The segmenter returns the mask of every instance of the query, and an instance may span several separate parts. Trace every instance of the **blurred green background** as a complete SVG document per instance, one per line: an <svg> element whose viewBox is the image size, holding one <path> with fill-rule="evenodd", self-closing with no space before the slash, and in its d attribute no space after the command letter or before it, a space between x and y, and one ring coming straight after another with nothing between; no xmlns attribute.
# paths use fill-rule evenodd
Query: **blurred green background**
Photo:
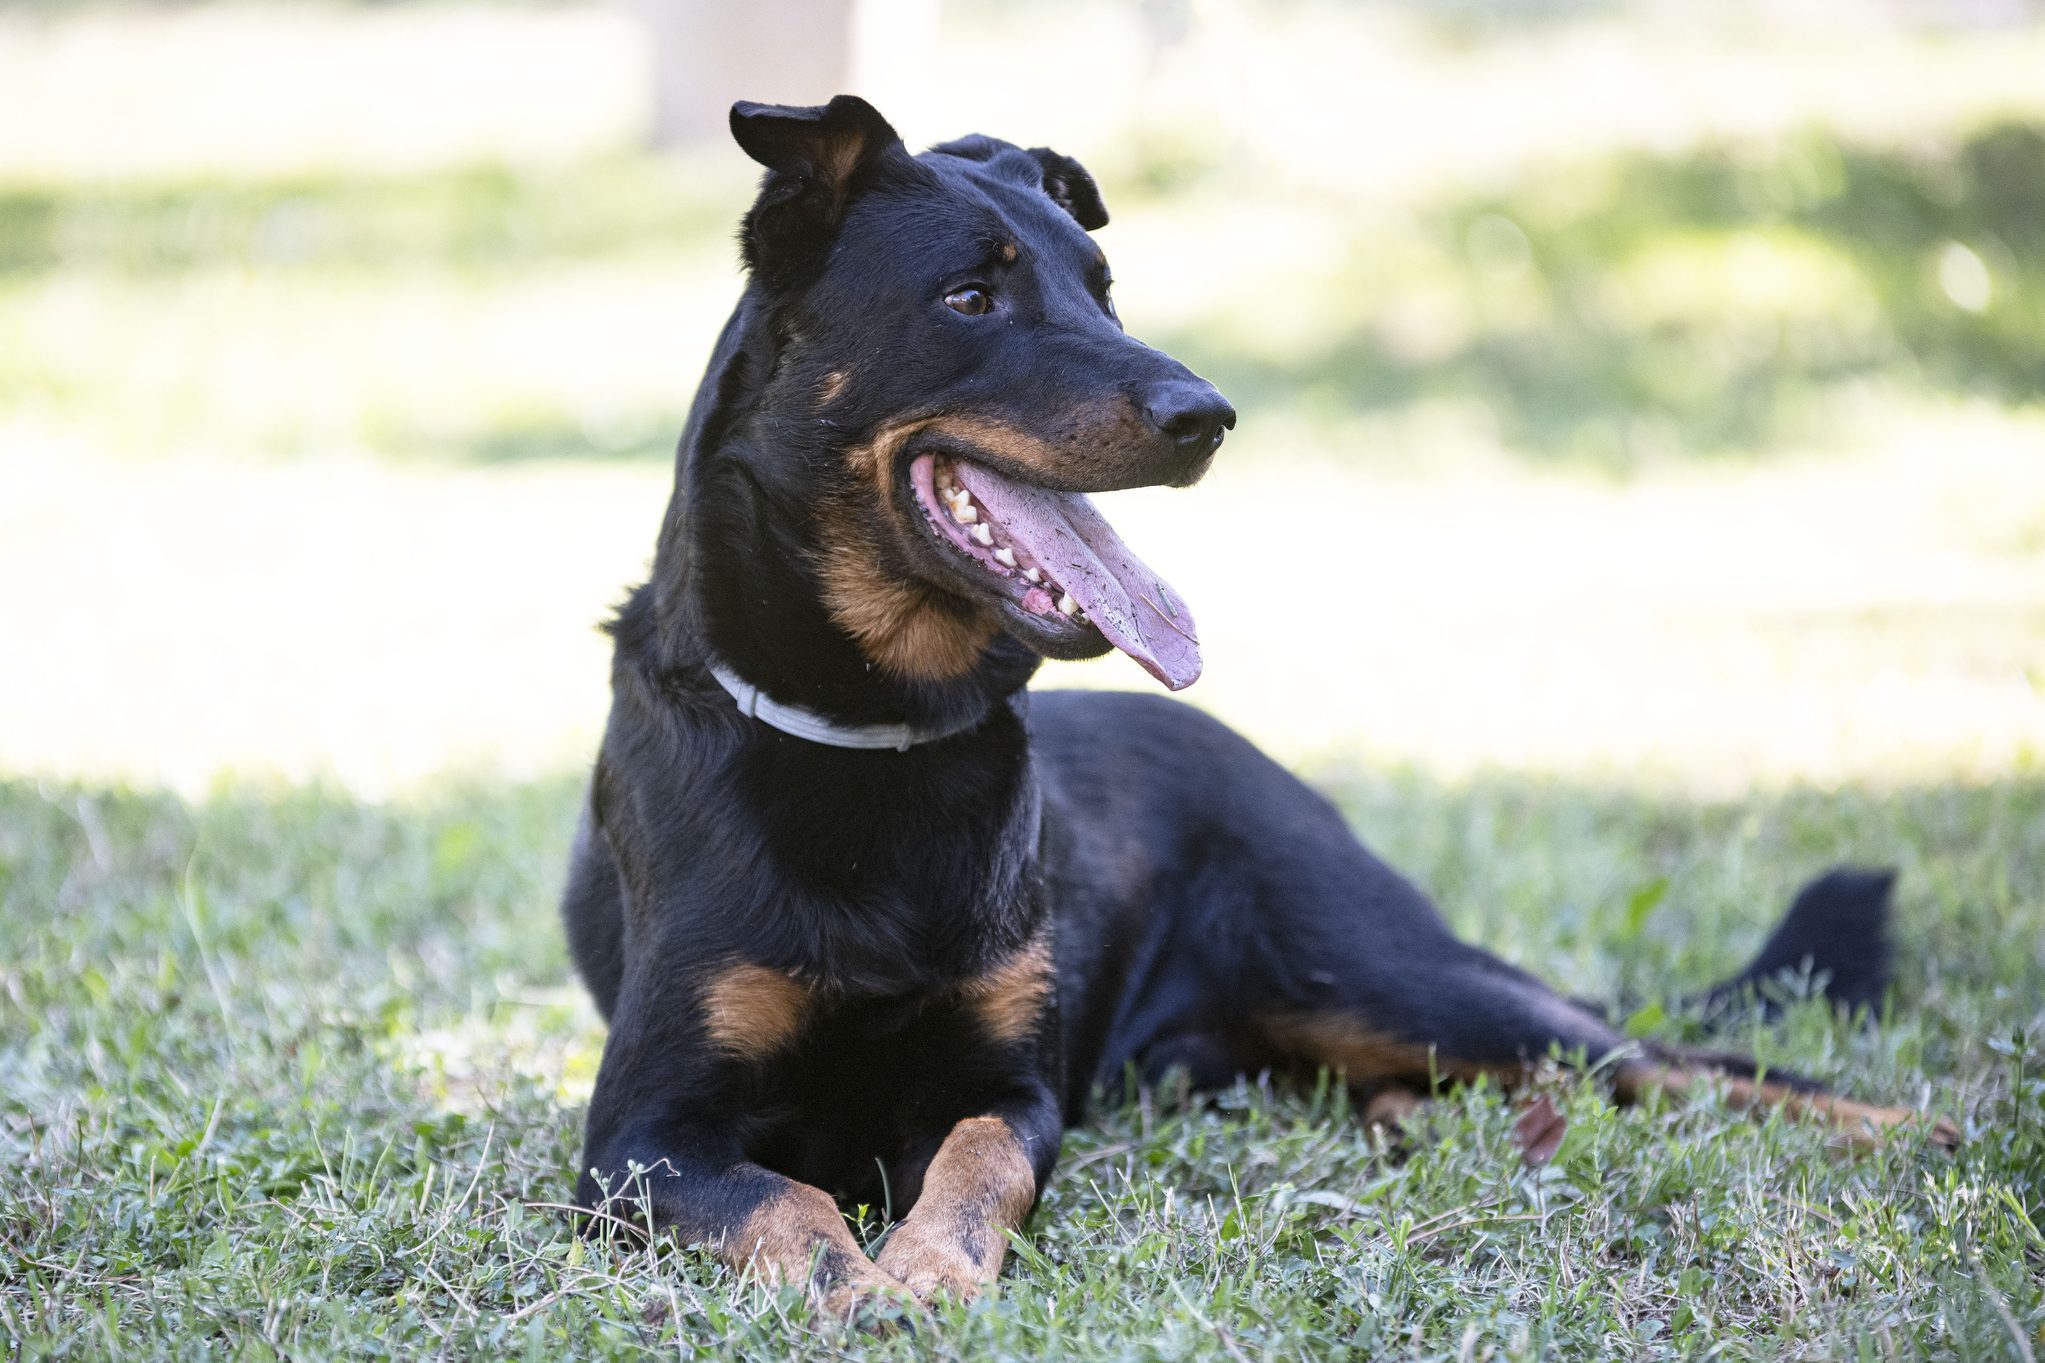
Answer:
<svg viewBox="0 0 2045 1363"><path fill-rule="evenodd" d="M448 771L546 771L587 751L605 698L590 624L644 566L675 431L737 283L731 233L753 170L717 130L731 94L798 101L861 88L918 144L978 129L1076 154L1104 181L1124 319L1222 384L1245 419L1208 491L1119 510L1198 604L1214 648L1201 699L1296 755L1324 745L1445 766L1644 772L1719 783L1960 767L1985 774L2036 758L2045 657L2045 34L2027 6L1320 5L1288 2L1040 6L918 0L738 16L676 5L34 4L0 15L0 519L0 618L36 661L0 679L0 767L198 786L232 770L393 789ZM1320 705L1295 733L1259 699L1281 677ZM1108 663L1055 680L1134 685Z"/></svg>
<svg viewBox="0 0 2045 1363"><path fill-rule="evenodd" d="M1703 785L2004 772L2034 764L2045 728L2045 30L2026 4L1420 5L1224 1L1008 6L964 0L742 7L575 4L76 4L13 5L0 26L0 617L24 664L0 672L0 769L201 789L224 774L323 777L374 794L454 773L542 774L586 758L606 699L594 620L644 568L685 403L738 284L732 237L754 170L718 128L732 95L799 101L861 88L919 145L976 129L1078 155L1104 183L1124 319L1222 384L1244 419L1206 489L1110 507L1198 605L1212 662L1193 696L1293 757L1363 754L1451 774L1498 767ZM1142 684L1115 662L1050 671L1052 684Z"/></svg>

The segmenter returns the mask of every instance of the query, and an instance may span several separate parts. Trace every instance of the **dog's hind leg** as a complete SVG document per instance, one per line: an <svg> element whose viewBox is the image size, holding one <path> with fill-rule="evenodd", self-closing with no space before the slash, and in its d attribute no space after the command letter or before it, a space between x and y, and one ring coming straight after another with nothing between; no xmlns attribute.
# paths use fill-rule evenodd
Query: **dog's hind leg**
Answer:
<svg viewBox="0 0 2045 1363"><path fill-rule="evenodd" d="M1914 1110L1857 1103L1790 1075L1758 1077L1751 1059L1631 1042L1592 1010L1561 997L1537 979L1454 937L1424 894L1358 845L1332 809L1309 792L1270 781L1244 819L1253 852L1198 912L1205 917L1203 970L1225 980L1250 1017L1235 1033L1255 1043L1264 1063L1298 1069L1326 1068L1367 1089L1404 1085L1426 1090L1438 1083L1486 1076L1511 1085L1551 1054L1601 1069L1622 1101L1634 1101L1651 1090L1679 1092L1715 1083L1730 1104L1749 1109L1780 1108L1795 1116L1832 1123L1856 1141L1866 1142L1885 1130L1928 1122ZM1816 899L1862 922L1887 893L1883 885L1823 889ZM1789 922L1806 927L1817 917L1808 894ZM1784 958L1787 948L1763 952L1762 966ZM1933 1139L1951 1141L1952 1127L1936 1126ZM1800 958L1812 954L1792 931Z"/></svg>
<svg viewBox="0 0 2045 1363"><path fill-rule="evenodd" d="M1595 1065L1627 1052L1632 1044L1597 1017L1487 954L1445 936L1392 970L1322 953L1280 1006L1259 1009L1253 1026L1284 1063L1341 1071L1351 1084L1378 1090L1428 1090L1437 1084L1488 1076L1500 1083L1515 1083L1550 1054Z"/></svg>
<svg viewBox="0 0 2045 1363"><path fill-rule="evenodd" d="M1759 1111L1779 1108L1790 1116L1834 1125L1849 1144L1866 1147L1894 1129L1923 1126L1941 1146L1957 1144L1958 1130L1910 1108L1877 1106L1843 1098L1795 1075L1760 1075L1746 1057L1629 1041L1587 1010L1554 994L1539 982L1467 945L1453 943L1410 968L1408 981L1393 981L1377 969L1348 974L1324 957L1318 976L1333 977L1318 998L1261 1014L1257 1025L1273 1047L1294 1066L1323 1067L1388 1094L1485 1076L1509 1088L1548 1055L1604 1069L1619 1101L1632 1104L1654 1090L1677 1094L1713 1087L1736 1109ZM1355 1003L1339 997L1352 991Z"/></svg>
<svg viewBox="0 0 2045 1363"><path fill-rule="evenodd" d="M1613 1069L1613 1089L1622 1102L1636 1102L1652 1091L1682 1094L1701 1088L1716 1089L1730 1108L1758 1112L1779 1109L1795 1119L1824 1123L1837 1129L1841 1143L1857 1149L1872 1149L1892 1133L1921 1129L1932 1144L1951 1151L1963 1141L1959 1126L1944 1118L1936 1119L1916 1108L1868 1104L1839 1095L1812 1081L1784 1072L1761 1073L1753 1060L1738 1055L1667 1046L1648 1048L1643 1054L1623 1060Z"/></svg>
<svg viewBox="0 0 2045 1363"><path fill-rule="evenodd" d="M1259 1018L1260 1030L1294 1067L1324 1067L1378 1091L1367 1116L1378 1121L1404 1116L1412 1106L1406 1095L1441 1083L1487 1077L1510 1088L1549 1054L1606 1069L1615 1098L1630 1104L1657 1090L1674 1094L1714 1087L1731 1107L1754 1112L1779 1108L1792 1117L1830 1124L1851 1145L1868 1148L1894 1129L1925 1126L1934 1142L1951 1148L1958 1140L1957 1129L1911 1108L1871 1105L1843 1097L1794 1075L1759 1075L1754 1062L1744 1057L1627 1041L1586 1011L1478 953L1428 972L1441 1007L1409 997L1406 1007L1392 1011L1334 1006L1281 1010Z"/></svg>

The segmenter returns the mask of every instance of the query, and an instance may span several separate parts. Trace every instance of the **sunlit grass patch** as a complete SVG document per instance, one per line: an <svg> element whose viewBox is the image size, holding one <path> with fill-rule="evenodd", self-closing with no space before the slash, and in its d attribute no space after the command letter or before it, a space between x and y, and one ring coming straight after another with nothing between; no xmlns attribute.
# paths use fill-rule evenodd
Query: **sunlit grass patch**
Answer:
<svg viewBox="0 0 2045 1363"><path fill-rule="evenodd" d="M1762 456L1836 437L1839 395L1965 394L2020 407L2045 401L2045 356L2028 321L2045 303L2035 184L2045 182L2045 137L2035 122L2011 121L1969 131L1940 130L1902 148L1818 128L1655 155L1587 156L1532 166L1505 190L1442 192L1416 206L1388 206L1356 188L1219 203L1211 186L1133 200L1102 239L1119 262L1129 322L1220 381L1250 420L1303 419L1330 441L1345 419L1463 408L1513 452L1625 470L1699 454ZM17 185L0 197L0 392L20 414L103 449L158 455L208 447L293 453L355 443L401 457L470 460L658 454L666 446L739 280L729 230L747 196L747 167L707 157L681 164L622 154L556 167L473 166L432 176L334 177L131 186Z"/></svg>
<svg viewBox="0 0 2045 1363"><path fill-rule="evenodd" d="M677 160L622 153L554 165L480 164L386 176L335 173L251 179L221 178L166 182L0 182L0 276L70 269L144 277L226 264L281 271L318 266L477 270L643 250L725 236L733 216L728 204L750 188L749 163L724 155Z"/></svg>
<svg viewBox="0 0 2045 1363"><path fill-rule="evenodd" d="M1239 229L1265 218L1257 237L1239 230L1218 258L1245 261L1250 288L1205 307L1169 298L1168 340L1244 403L1330 414L1454 403L1489 414L1501 443L1518 452L1626 470L1692 455L1753 456L1828 439L1839 391L1949 392L2031 407L2045 400L2045 352L2031 323L2045 298L2035 186L2045 182L2045 133L2021 121L1927 135L1909 146L1861 142L1825 128L1653 154L1553 161L1523 170L1507 189L1439 197L1409 218L1362 205L1346 218L1293 207L1219 215Z"/></svg>
<svg viewBox="0 0 2045 1363"><path fill-rule="evenodd" d="M722 238L513 272L396 265L386 270L331 265L279 271L222 266L138 278L93 270L0 280L0 390L26 435L132 456L169 457L235 452L280 457L354 448L439 463L660 456L670 451L709 345L736 293L736 256Z"/></svg>
<svg viewBox="0 0 2045 1363"><path fill-rule="evenodd" d="M1355 439L1382 442L1369 469L1318 455L1311 444L1244 428L1201 488L1109 494L1102 508L1195 608L1207 669L1187 697L1292 759L1330 752L1454 774L1501 768L1685 790L1735 791L1806 781L1988 780L2037 769L2045 738L2045 469L2029 453L2045 427L1987 407L1875 408L1857 419L1870 453L1661 470L1623 482L1526 466L1472 440L1442 470L1429 467L1440 448L1411 426L1351 427ZM0 455L0 617L28 665L0 670L0 765L20 773L139 781L199 793L222 773L330 778L359 794L404 790L449 770L529 776L589 758L605 713L608 650L595 625L645 572L671 478L666 460L465 467L361 458L105 460L31 436L22 456ZM1140 687L1149 684L1121 657L1045 667L1044 684Z"/></svg>

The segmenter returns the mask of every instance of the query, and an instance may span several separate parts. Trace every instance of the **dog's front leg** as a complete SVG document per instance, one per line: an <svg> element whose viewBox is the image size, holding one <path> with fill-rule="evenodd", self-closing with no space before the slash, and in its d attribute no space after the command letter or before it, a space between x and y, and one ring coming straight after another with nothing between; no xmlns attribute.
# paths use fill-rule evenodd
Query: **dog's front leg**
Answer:
<svg viewBox="0 0 2045 1363"><path fill-rule="evenodd" d="M877 1260L880 1269L907 1287L921 1302L941 1293L970 1299L997 1279L1006 1252L1008 1231L1019 1228L1034 1204L1058 1150L1062 1121L1053 1096L1046 1092L1027 1101L959 1121L946 1136L925 1171L921 1192L908 1217L892 1230Z"/></svg>
<svg viewBox="0 0 2045 1363"><path fill-rule="evenodd" d="M583 1205L654 1232L673 1230L684 1242L710 1246L727 1265L772 1283L805 1283L833 1315L845 1316L863 1299L903 1288L867 1259L830 1194L749 1161L743 1143L746 1075L755 1058L718 1041L718 1020L733 1004L690 1000L685 987L653 988L644 979L627 978L592 1098L579 1196Z"/></svg>

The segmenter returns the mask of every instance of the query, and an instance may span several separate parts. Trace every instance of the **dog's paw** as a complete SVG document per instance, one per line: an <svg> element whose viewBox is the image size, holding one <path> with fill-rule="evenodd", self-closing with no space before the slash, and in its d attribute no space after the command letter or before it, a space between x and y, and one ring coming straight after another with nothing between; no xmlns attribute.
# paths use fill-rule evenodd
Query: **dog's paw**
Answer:
<svg viewBox="0 0 2045 1363"><path fill-rule="evenodd" d="M985 1262L974 1257L966 1241L974 1237L938 1232L917 1224L913 1217L893 1230L876 1261L880 1270L903 1284L919 1304L940 1299L971 1301L993 1282L1001 1266L999 1250L984 1252Z"/></svg>
<svg viewBox="0 0 2045 1363"><path fill-rule="evenodd" d="M819 1310L829 1319L864 1332L882 1334L902 1328L913 1329L917 1317L923 1314L921 1299L909 1286L893 1275L868 1264L862 1268L819 1284Z"/></svg>

